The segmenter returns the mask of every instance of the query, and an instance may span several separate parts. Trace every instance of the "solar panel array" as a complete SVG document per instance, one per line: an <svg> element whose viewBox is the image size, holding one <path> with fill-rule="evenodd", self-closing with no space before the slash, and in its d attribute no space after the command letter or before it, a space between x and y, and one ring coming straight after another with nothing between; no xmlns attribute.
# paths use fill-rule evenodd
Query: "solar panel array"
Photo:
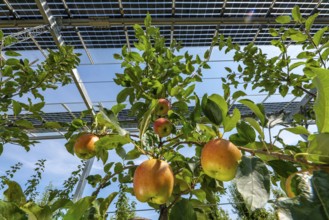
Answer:
<svg viewBox="0 0 329 220"><path fill-rule="evenodd" d="M131 46L135 40L132 24L142 21L146 13L150 13L153 19L162 21L160 27L162 34L166 37L169 45L171 37L182 42L182 46L210 46L212 38L216 30L220 33L233 38L233 42L241 44L247 44L253 41L259 45L267 45L273 37L267 33L270 27L279 27L272 22L266 23L260 21L266 19L272 19L280 15L291 15L291 10L295 5L299 5L303 16L307 16L316 12L320 13L319 17L322 21L329 20L329 1L319 1L263 0L244 1L232 0L216 1L206 0L200 1L174 0L170 1L160 0L153 1L131 0L113 0L109 1L99 0L95 1L77 0L47 0L50 12L57 20L61 28L60 32L65 42L78 48L83 48L83 43L88 48L119 48L129 42ZM23 24L36 25L44 24L43 17L39 10L35 0L4 0L0 5L0 28L8 35L23 30ZM36 36L35 39L42 48L56 48L50 33L46 32ZM29 39L12 47L17 50L38 49L33 40ZM312 33L324 26L320 23L313 28ZM227 19L235 19L234 24L227 22ZM122 22L111 23L115 19ZM81 39L77 33L81 33Z"/></svg>

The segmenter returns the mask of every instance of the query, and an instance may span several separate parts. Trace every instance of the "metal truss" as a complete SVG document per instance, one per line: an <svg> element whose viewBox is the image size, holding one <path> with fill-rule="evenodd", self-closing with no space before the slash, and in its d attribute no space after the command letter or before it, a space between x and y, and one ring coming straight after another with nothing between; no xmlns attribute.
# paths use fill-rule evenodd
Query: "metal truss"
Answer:
<svg viewBox="0 0 329 220"><path fill-rule="evenodd" d="M50 32L55 42L58 47L64 44L65 43L60 32L60 27L57 23L56 19L55 18L51 13L51 11L46 0L35 0L36 3L43 17L43 21L47 23L50 27ZM72 77L79 91L81 96L83 99L88 110L92 110L91 111L94 116L95 113L93 109L92 103L90 99L86 89L80 78L80 76L77 69L72 69L71 72ZM74 200L76 200L80 199L84 190L86 183L86 178L90 173L94 159L89 159L91 160L88 160L85 166L76 190L74 196Z"/></svg>
<svg viewBox="0 0 329 220"><path fill-rule="evenodd" d="M24 28L23 30L6 36L4 40L5 42L5 39L11 37L17 39L9 45L4 45L4 49L19 43L26 41L30 39L34 39L35 37L47 32L49 32L49 26L45 24L44 24L37 26L28 28ZM1 46L1 41L0 44Z"/></svg>

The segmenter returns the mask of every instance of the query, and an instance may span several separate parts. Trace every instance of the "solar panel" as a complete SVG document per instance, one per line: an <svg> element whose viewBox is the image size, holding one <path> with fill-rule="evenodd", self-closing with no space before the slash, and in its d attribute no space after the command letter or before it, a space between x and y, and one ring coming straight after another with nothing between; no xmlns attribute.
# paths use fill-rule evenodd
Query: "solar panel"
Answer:
<svg viewBox="0 0 329 220"><path fill-rule="evenodd" d="M265 0L239 1L228 0L224 1L189 1L185 0L171 1L159 0L155 1L131 0L127 1L117 0L106 1L102 0L93 1L77 0L47 0L51 14L56 18L60 28L60 32L67 44L80 48L84 47L83 42L89 48L119 48L128 43L133 46L135 40L132 25L136 23L141 23L146 13L150 13L154 20L162 19L160 27L162 34L166 37L168 46L172 37L181 42L183 46L209 46L216 29L227 37L232 37L234 42L244 45L253 42L259 45L268 45L273 38L267 32L270 27L279 27L271 23L260 23L260 19L273 18L280 15L289 15L295 4L299 5L302 15L306 16L318 12L323 22L329 15L329 3L321 1ZM6 36L21 30L24 25L34 25L46 24L34 0L9 0L0 4L0 26L4 31ZM12 49L19 50L38 50L29 40L15 45ZM48 35L43 38L38 37L38 41L43 47L55 48ZM312 34L325 24L318 23L314 28ZM238 19L231 25L227 19ZM77 27L80 32L83 43L77 34Z"/></svg>

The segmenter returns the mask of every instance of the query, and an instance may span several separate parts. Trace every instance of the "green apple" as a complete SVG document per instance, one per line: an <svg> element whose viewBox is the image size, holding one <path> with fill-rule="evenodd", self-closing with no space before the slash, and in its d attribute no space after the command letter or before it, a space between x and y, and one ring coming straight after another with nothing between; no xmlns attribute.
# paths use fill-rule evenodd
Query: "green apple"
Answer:
<svg viewBox="0 0 329 220"><path fill-rule="evenodd" d="M99 137L93 134L81 134L77 139L74 145L74 153L80 158L86 160L91 158L96 155L95 144L95 142L99 140Z"/></svg>
<svg viewBox="0 0 329 220"><path fill-rule="evenodd" d="M149 159L140 164L135 171L133 181L133 186L134 194L139 201L144 202L149 202L157 204L163 204L167 202L171 195L173 190L174 184L174 175L170 166L167 162L157 159Z"/></svg>
<svg viewBox="0 0 329 220"><path fill-rule="evenodd" d="M156 114L160 116L164 116L168 114L168 110L169 111L171 107L170 102L166 99L162 99L164 98L160 99L159 98L158 103L156 109Z"/></svg>
<svg viewBox="0 0 329 220"><path fill-rule="evenodd" d="M237 171L238 165L240 161L242 156L241 152L234 144L227 140L223 139L215 139L208 142L203 148L201 154L201 164L204 171L207 175L218 180L223 181L228 181L232 180L235 176Z"/></svg>
<svg viewBox="0 0 329 220"><path fill-rule="evenodd" d="M171 122L168 119L164 118L158 118L154 123L154 129L155 133L159 135L159 137L165 137L169 135L170 135L171 132L173 127L172 126Z"/></svg>

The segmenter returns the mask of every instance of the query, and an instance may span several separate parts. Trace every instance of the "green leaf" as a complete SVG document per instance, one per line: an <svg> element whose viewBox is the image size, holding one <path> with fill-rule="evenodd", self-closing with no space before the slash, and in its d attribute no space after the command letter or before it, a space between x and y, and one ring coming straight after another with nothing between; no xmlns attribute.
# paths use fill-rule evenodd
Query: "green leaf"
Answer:
<svg viewBox="0 0 329 220"><path fill-rule="evenodd" d="M215 102L221 110L222 112L222 117L224 118L227 114L228 110L228 106L227 103L224 98L220 95L216 94L212 94L207 98Z"/></svg>
<svg viewBox="0 0 329 220"><path fill-rule="evenodd" d="M289 16L280 16L275 19L277 23L284 24L290 23L291 21L291 17Z"/></svg>
<svg viewBox="0 0 329 220"><path fill-rule="evenodd" d="M233 99L235 100L243 96L244 96L248 95L244 92L240 90L235 92L234 92L232 96Z"/></svg>
<svg viewBox="0 0 329 220"><path fill-rule="evenodd" d="M138 62L143 62L144 60L139 53L135 52L130 52L129 54L131 57L133 61Z"/></svg>
<svg viewBox="0 0 329 220"><path fill-rule="evenodd" d="M42 207L38 205L33 202L29 202L20 207L22 210L28 214L29 220L47 220L51 219L52 215L52 212L49 206L42 206Z"/></svg>
<svg viewBox="0 0 329 220"><path fill-rule="evenodd" d="M151 25L151 16L148 12L145 19L144 18L144 23L145 27L150 27Z"/></svg>
<svg viewBox="0 0 329 220"><path fill-rule="evenodd" d="M316 77L313 80L313 84L316 86L317 90L317 96L314 105L314 109L316 118L316 122L318 129L319 133L329 133L329 71L328 69L316 68L310 68L312 71L316 73Z"/></svg>
<svg viewBox="0 0 329 220"><path fill-rule="evenodd" d="M242 99L244 100L239 100L240 103L246 106L252 110L260 120L261 121L261 125L264 125L265 123L265 116L258 106L252 101L247 99Z"/></svg>
<svg viewBox="0 0 329 220"><path fill-rule="evenodd" d="M323 209L323 213L329 220L329 199L328 201L329 195L329 174L326 172L315 171L313 176L311 180L312 184L312 188L313 188L316 195L321 203L322 209Z"/></svg>
<svg viewBox="0 0 329 220"><path fill-rule="evenodd" d="M243 119L247 122L258 132L262 139L265 139L265 136L262 129L259 124L255 119L248 117L247 118Z"/></svg>
<svg viewBox="0 0 329 220"><path fill-rule="evenodd" d="M207 136L210 138L208 138L209 140L217 136L217 133L210 127L206 125L202 124L197 124L196 129L197 127L197 131L202 133L202 136Z"/></svg>
<svg viewBox="0 0 329 220"><path fill-rule="evenodd" d="M237 145L241 146L246 145L250 143L249 141L242 137L238 134L232 134L231 136L230 134L229 140L236 145Z"/></svg>
<svg viewBox="0 0 329 220"><path fill-rule="evenodd" d="M117 131L120 136L125 136L129 134L129 132L119 126L118 120L114 113L112 111L101 108L100 107L100 111L97 113L96 118L97 121L99 125L104 126L105 126L114 130L115 131Z"/></svg>
<svg viewBox="0 0 329 220"><path fill-rule="evenodd" d="M139 158L141 156L141 152L136 148L133 149L126 154L125 159L128 160L133 160Z"/></svg>
<svg viewBox="0 0 329 220"><path fill-rule="evenodd" d="M116 173L121 173L122 172L124 167L123 167L122 163L118 162L115 164L114 171Z"/></svg>
<svg viewBox="0 0 329 220"><path fill-rule="evenodd" d="M226 71L230 73L232 73L232 72L231 68L227 67L225 67Z"/></svg>
<svg viewBox="0 0 329 220"><path fill-rule="evenodd" d="M240 192L249 210L254 210L258 208L263 208L266 204L269 198L270 194L270 176L265 164L263 161L256 157L251 157L251 158L243 156L240 164L238 170L236 177L236 183L238 191Z"/></svg>
<svg viewBox="0 0 329 220"><path fill-rule="evenodd" d="M195 189L197 190L193 190L192 193L194 195L202 202L204 202L206 198L206 192L204 190L200 189Z"/></svg>
<svg viewBox="0 0 329 220"><path fill-rule="evenodd" d="M104 217L105 217L107 211L110 205L116 196L117 196L118 192L114 192L112 193L107 197L103 200L100 206L100 212L103 218Z"/></svg>
<svg viewBox="0 0 329 220"><path fill-rule="evenodd" d="M282 130L286 130L292 133L300 135L305 134L303 135L307 135L311 134L309 132L305 127L301 126L298 126L296 127L285 128Z"/></svg>
<svg viewBox="0 0 329 220"><path fill-rule="evenodd" d="M329 48L328 48L322 52L321 56L323 60L328 60L329 56Z"/></svg>
<svg viewBox="0 0 329 220"><path fill-rule="evenodd" d="M314 44L317 46L319 45L325 32L329 30L329 29L327 26L319 30L314 34L313 39Z"/></svg>
<svg viewBox="0 0 329 220"><path fill-rule="evenodd" d="M123 136L116 134L110 134L100 138L96 143L95 141L96 149L97 151L101 149L108 150L116 149L116 148L124 145L131 142L131 140L129 136Z"/></svg>
<svg viewBox="0 0 329 220"><path fill-rule="evenodd" d="M62 207L68 206L73 204L71 200L66 198L61 198L59 199L55 199L57 200L53 203L52 203L51 207L51 211L54 212L59 209L64 208Z"/></svg>
<svg viewBox="0 0 329 220"><path fill-rule="evenodd" d="M122 60L123 59L121 55L116 53L112 56L117 60Z"/></svg>
<svg viewBox="0 0 329 220"><path fill-rule="evenodd" d="M40 110L44 107L45 103L46 102L40 102L35 104L29 107L31 108L29 110L33 112L37 112L42 111Z"/></svg>
<svg viewBox="0 0 329 220"><path fill-rule="evenodd" d="M16 120L15 123L16 125L23 128L30 129L34 128L33 124L29 121L25 119L18 119L20 120Z"/></svg>
<svg viewBox="0 0 329 220"><path fill-rule="evenodd" d="M236 127L237 122L241 119L241 115L239 110L236 107L233 111L232 116L227 115L224 119L223 123L224 131L226 132L230 131L234 128Z"/></svg>
<svg viewBox="0 0 329 220"><path fill-rule="evenodd" d="M201 110L200 101L197 95L197 94L194 93L195 101L195 103L193 111L191 112L190 119L193 121L191 122L196 122L200 119L201 115Z"/></svg>
<svg viewBox="0 0 329 220"><path fill-rule="evenodd" d="M20 103L14 100L12 100L13 110L13 112L15 116L19 115L22 110L22 107Z"/></svg>
<svg viewBox="0 0 329 220"><path fill-rule="evenodd" d="M60 123L53 121L55 122L45 122L44 126L46 127L44 128L59 129L63 127L61 126Z"/></svg>
<svg viewBox="0 0 329 220"><path fill-rule="evenodd" d="M270 27L269 32L273 37L275 37L279 36L279 34L276 29L272 28L271 29Z"/></svg>
<svg viewBox="0 0 329 220"><path fill-rule="evenodd" d="M124 148L120 145L121 146L116 147L115 150L118 156L119 156L124 160L126 156L126 152Z"/></svg>
<svg viewBox="0 0 329 220"><path fill-rule="evenodd" d="M126 105L127 104L123 104L119 103L113 106L112 107L111 109L114 114L116 115L124 109L125 109Z"/></svg>
<svg viewBox="0 0 329 220"><path fill-rule="evenodd" d="M305 23L305 27L306 31L307 31L309 32L313 24L315 19L318 17L319 13L316 13L312 15L307 18Z"/></svg>
<svg viewBox="0 0 329 220"><path fill-rule="evenodd" d="M206 52L204 54L204 59L206 59L206 60L210 58L210 50L206 50Z"/></svg>
<svg viewBox="0 0 329 220"><path fill-rule="evenodd" d="M313 58L315 55L313 52L305 51L302 52L297 55L298 60L299 59L303 59L304 58L308 59L309 58Z"/></svg>
<svg viewBox="0 0 329 220"><path fill-rule="evenodd" d="M9 187L3 193L7 201L15 203L18 205L21 205L25 203L26 201L26 199L21 187L18 183L13 181L7 180L5 180L5 184Z"/></svg>
<svg viewBox="0 0 329 220"><path fill-rule="evenodd" d="M151 121L152 115L156 108L158 102L159 101L154 99L150 105L149 110L145 112L142 118L142 120L139 126L140 133L139 134L141 140L143 138L141 138L148 128Z"/></svg>
<svg viewBox="0 0 329 220"><path fill-rule="evenodd" d="M126 88L120 91L117 96L117 102L120 103L125 102L129 94L130 96L134 91L134 89L129 87L127 88Z"/></svg>
<svg viewBox="0 0 329 220"><path fill-rule="evenodd" d="M182 199L173 206L170 213L169 220L174 220L178 219L183 220L197 220L196 212L194 210L192 205L189 200L185 199Z"/></svg>
<svg viewBox="0 0 329 220"><path fill-rule="evenodd" d="M0 157L3 152L3 143L0 143Z"/></svg>
<svg viewBox="0 0 329 220"><path fill-rule="evenodd" d="M107 164L106 164L103 169L105 173L109 173L110 170L114 163L115 162L111 162Z"/></svg>
<svg viewBox="0 0 329 220"><path fill-rule="evenodd" d="M298 5L296 5L292 10L292 16L294 20L295 21L299 23L303 22L302 21L302 17L300 11L300 9Z"/></svg>
<svg viewBox="0 0 329 220"><path fill-rule="evenodd" d="M297 67L302 65L306 63L304 62L298 62L291 64L289 67L289 71L293 70L293 69L297 68Z"/></svg>
<svg viewBox="0 0 329 220"><path fill-rule="evenodd" d="M223 119L222 116L223 115L222 112L221 108L217 105L218 104L210 99L208 99L206 95L204 95L202 101L202 110L204 114L210 121L216 125L220 125L221 124Z"/></svg>
<svg viewBox="0 0 329 220"><path fill-rule="evenodd" d="M107 150L101 149L101 150L97 152L96 156L100 158L102 161L104 165L106 162L107 162L109 154Z"/></svg>
<svg viewBox="0 0 329 220"><path fill-rule="evenodd" d="M273 170L281 176L285 178L286 178L290 175L298 171L296 167L290 162L289 162L282 160L270 160L272 161L268 161L268 163L273 169Z"/></svg>
<svg viewBox="0 0 329 220"><path fill-rule="evenodd" d="M76 141L76 140L79 136L79 134L75 134L71 136L69 140L65 145L66 148L68 152L72 154L73 156L74 154L74 145Z"/></svg>
<svg viewBox="0 0 329 220"><path fill-rule="evenodd" d="M28 219L25 213L15 204L11 202L7 202L0 200L0 219L7 220L28 220ZM1 30L0 32L1 34Z"/></svg>
<svg viewBox="0 0 329 220"><path fill-rule="evenodd" d="M81 128L86 125L85 124L85 123L82 119L78 118L77 118L73 119L73 120L71 124L74 128Z"/></svg>
<svg viewBox="0 0 329 220"><path fill-rule="evenodd" d="M10 58L6 60L6 64L10 66L13 66L21 64L20 63L20 61L18 59L14 58Z"/></svg>
<svg viewBox="0 0 329 220"><path fill-rule="evenodd" d="M189 60L186 65L186 69L187 73L192 73L195 69L191 62Z"/></svg>
<svg viewBox="0 0 329 220"><path fill-rule="evenodd" d="M83 215L86 210L90 208L93 201L94 201L95 197L89 196L87 197L85 197L79 200L71 206L68 210L66 214L63 218L63 220L67 220L80 219Z"/></svg>
<svg viewBox="0 0 329 220"><path fill-rule="evenodd" d="M183 97L186 98L193 92L195 88L195 84L194 84L190 86L183 92Z"/></svg>
<svg viewBox="0 0 329 220"><path fill-rule="evenodd" d="M298 42L303 42L307 40L308 36L299 31L295 33L290 35L290 37L293 41Z"/></svg>
<svg viewBox="0 0 329 220"><path fill-rule="evenodd" d="M21 54L11 50L9 50L5 52L5 55L8 56L13 56L13 57L17 56L21 56Z"/></svg>
<svg viewBox="0 0 329 220"><path fill-rule="evenodd" d="M308 160L309 160L316 163L323 163L328 164L329 162L329 147L328 149L329 143L329 135L328 133L325 133L321 134L315 134L310 137L309 147L307 149L308 157L307 155Z"/></svg>
<svg viewBox="0 0 329 220"><path fill-rule="evenodd" d="M254 130L250 125L243 121L239 122L236 127L239 135L241 137L249 143L250 143L254 142L256 138L256 134Z"/></svg>

